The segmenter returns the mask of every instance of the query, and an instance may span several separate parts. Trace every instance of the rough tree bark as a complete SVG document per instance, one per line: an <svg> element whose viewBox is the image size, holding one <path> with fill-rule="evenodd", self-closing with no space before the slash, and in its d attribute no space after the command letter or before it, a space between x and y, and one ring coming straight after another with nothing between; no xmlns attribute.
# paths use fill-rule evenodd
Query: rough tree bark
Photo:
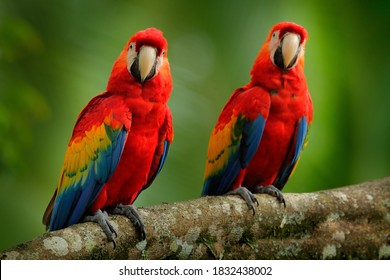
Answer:
<svg viewBox="0 0 390 280"><path fill-rule="evenodd" d="M62 230L43 234L35 239L2 252L1 259L390 259L390 177L384 179L341 188L312 193L296 194L284 194L287 202L286 210L273 198L265 195L257 195L260 204L254 216L243 200L236 196L208 197L182 202L158 205L138 209L146 224L147 238L142 242L127 218L120 216L109 216L118 234L116 250L107 241L99 226L93 223L78 224Z"/></svg>

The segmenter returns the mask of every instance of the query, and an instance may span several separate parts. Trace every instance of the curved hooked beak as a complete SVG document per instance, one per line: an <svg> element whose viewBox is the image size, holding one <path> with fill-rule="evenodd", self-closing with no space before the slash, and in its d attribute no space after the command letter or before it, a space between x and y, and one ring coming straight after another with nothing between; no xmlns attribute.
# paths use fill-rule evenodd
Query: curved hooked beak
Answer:
<svg viewBox="0 0 390 280"><path fill-rule="evenodd" d="M295 64L297 60L300 49L300 37L298 34L292 33L286 33L288 34L284 35L277 50L276 50L274 59L275 63L278 67L286 70L292 68Z"/></svg>
<svg viewBox="0 0 390 280"><path fill-rule="evenodd" d="M131 73L140 83L144 83L147 80L151 79L156 73L157 50L155 48L148 46L142 46L139 51L138 55L135 60L132 66L131 67Z"/></svg>
<svg viewBox="0 0 390 280"><path fill-rule="evenodd" d="M292 33L287 33L284 37L282 43L282 52L284 67L288 69L292 67L295 63L298 54L300 41L299 35Z"/></svg>

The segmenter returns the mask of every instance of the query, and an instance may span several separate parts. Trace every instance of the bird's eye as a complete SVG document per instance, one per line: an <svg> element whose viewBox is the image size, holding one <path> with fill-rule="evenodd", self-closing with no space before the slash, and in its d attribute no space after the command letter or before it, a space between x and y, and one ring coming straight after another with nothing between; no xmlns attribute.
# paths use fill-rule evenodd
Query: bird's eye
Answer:
<svg viewBox="0 0 390 280"><path fill-rule="evenodd" d="M129 49L132 50L134 48L134 44L132 43L131 42Z"/></svg>
<svg viewBox="0 0 390 280"><path fill-rule="evenodd" d="M272 35L273 38L277 37L276 36L276 30Z"/></svg>
<svg viewBox="0 0 390 280"><path fill-rule="evenodd" d="M162 53L162 55L165 55L165 50L163 50Z"/></svg>

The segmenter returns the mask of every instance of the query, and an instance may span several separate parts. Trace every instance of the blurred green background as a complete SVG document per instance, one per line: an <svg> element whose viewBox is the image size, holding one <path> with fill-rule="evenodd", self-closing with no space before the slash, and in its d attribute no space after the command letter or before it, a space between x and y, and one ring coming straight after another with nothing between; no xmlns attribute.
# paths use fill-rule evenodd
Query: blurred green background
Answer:
<svg viewBox="0 0 390 280"><path fill-rule="evenodd" d="M68 141L78 113L93 96L104 91L112 65L130 36L138 30L153 26L163 30L169 43L169 55L174 83L174 87L169 104L174 118L175 138L163 171L150 188L140 195L135 205L142 206L197 198L201 191L204 163L209 134L222 107L234 89L248 82L250 69L258 51L272 25L281 21L293 21L305 26L309 33L306 51L306 76L315 107L314 119L309 144L293 177L285 188L284 192L306 192L337 187L383 177L390 175L390 91L387 86L390 79L390 1L244 1L178 1L80 0L58 1L0 0L0 250L30 239L44 232L41 217L56 185Z"/></svg>

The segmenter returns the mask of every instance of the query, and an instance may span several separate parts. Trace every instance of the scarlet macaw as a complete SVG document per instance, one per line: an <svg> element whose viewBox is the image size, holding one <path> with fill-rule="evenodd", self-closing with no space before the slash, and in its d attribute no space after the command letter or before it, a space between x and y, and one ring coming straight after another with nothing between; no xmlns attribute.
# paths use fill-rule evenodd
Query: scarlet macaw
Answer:
<svg viewBox="0 0 390 280"><path fill-rule="evenodd" d="M281 22L272 28L254 63L251 73L251 79L248 84L235 90L224 107L212 132L209 142L202 195L239 194L244 198L250 208L255 212L254 204L258 202L253 193L266 193L276 197L285 207L285 200L281 191L292 173L299 159L300 154L306 142L310 125L312 121L313 108L304 74L304 50L307 37L307 32L303 27L291 22Z"/></svg>
<svg viewBox="0 0 390 280"><path fill-rule="evenodd" d="M160 171L165 161L173 136L171 112L167 105L172 88L172 81L167 54L168 46L162 32L154 28L137 32L130 38L113 67L105 92L93 98L81 112L78 118L68 145L58 185L43 217L43 222L51 231L61 229L82 221L93 221L99 223L109 241L115 242L116 231L109 221L107 212L125 215L135 224L144 240L146 232L142 220L133 204L140 192L150 186Z"/></svg>

